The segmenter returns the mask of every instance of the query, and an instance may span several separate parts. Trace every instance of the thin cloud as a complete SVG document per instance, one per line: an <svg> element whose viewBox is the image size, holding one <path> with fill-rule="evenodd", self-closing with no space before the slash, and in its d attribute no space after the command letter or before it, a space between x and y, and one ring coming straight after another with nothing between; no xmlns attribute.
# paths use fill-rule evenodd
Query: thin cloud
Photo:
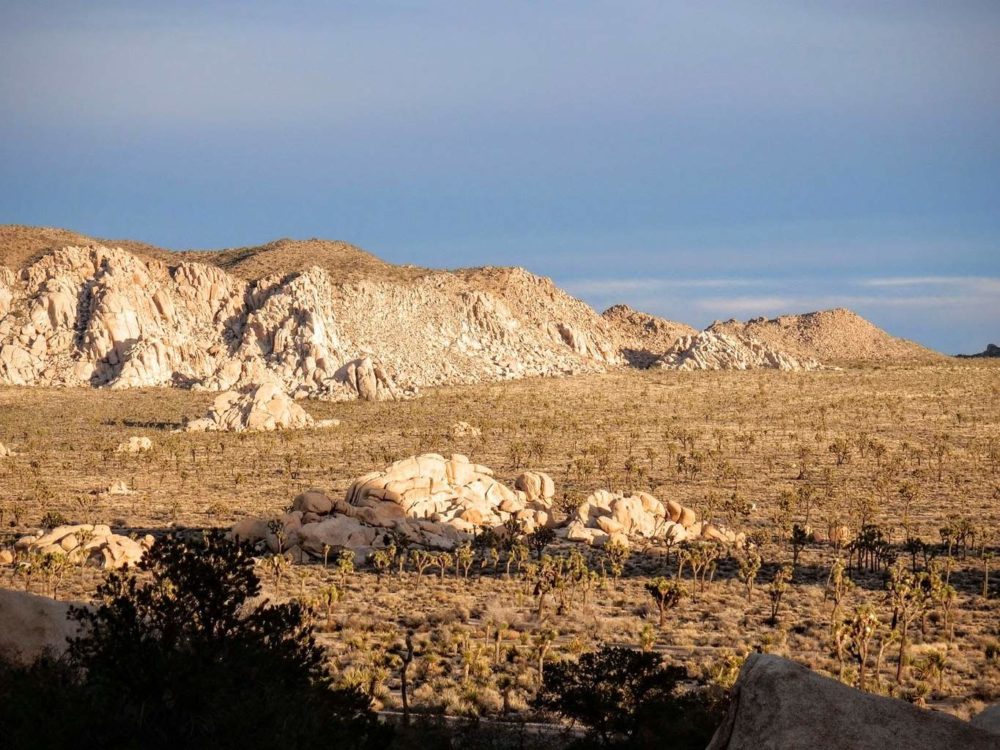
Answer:
<svg viewBox="0 0 1000 750"><path fill-rule="evenodd" d="M991 290L1000 292L1000 278L968 276L916 276L889 277L860 280L856 282L859 286L868 287L886 287L890 288L899 287L926 286L960 286L974 289Z"/></svg>
<svg viewBox="0 0 1000 750"><path fill-rule="evenodd" d="M574 294L585 295L603 295L626 294L637 292L649 292L661 289L696 289L733 288L764 285L766 281L754 279L663 279L635 278L633 279L584 279L565 282L564 286Z"/></svg>

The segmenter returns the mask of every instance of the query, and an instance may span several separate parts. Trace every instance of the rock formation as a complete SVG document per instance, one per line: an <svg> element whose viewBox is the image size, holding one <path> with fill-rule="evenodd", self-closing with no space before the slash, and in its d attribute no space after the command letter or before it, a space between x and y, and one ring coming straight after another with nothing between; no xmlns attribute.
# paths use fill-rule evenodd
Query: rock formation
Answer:
<svg viewBox="0 0 1000 750"><path fill-rule="evenodd" d="M482 433L480 429L464 421L460 421L451 425L450 432L453 437L459 438L464 437L479 437Z"/></svg>
<svg viewBox="0 0 1000 750"><path fill-rule="evenodd" d="M943 748L962 748L966 750L996 750L1000 745L1000 737L948 715L920 709L908 703L859 691L780 657L753 653L747 660L733 689L728 715L713 737L708 750L790 750L820 748L831 750L939 750Z"/></svg>
<svg viewBox="0 0 1000 750"><path fill-rule="evenodd" d="M708 330L692 336L683 336L676 341L673 346L654 362L652 366L661 369L696 370L732 370L771 369L796 371L817 369L820 365L815 360L800 360L791 355L744 334L734 335Z"/></svg>
<svg viewBox="0 0 1000 750"><path fill-rule="evenodd" d="M68 647L68 639L79 635L79 627L77 623L68 619L68 613L71 606L80 606L80 603L59 601L30 593L0 588L0 658L17 664L30 664L46 651L58 658Z"/></svg>
<svg viewBox="0 0 1000 750"><path fill-rule="evenodd" d="M117 447L115 452L121 454L138 454L147 452L152 450L153 444L150 438L143 436L132 436L127 441L120 443Z"/></svg>
<svg viewBox="0 0 1000 750"><path fill-rule="evenodd" d="M577 509L564 529L560 529L559 534L569 540L600 546L613 542L626 546L635 541L670 543L699 540L715 541L729 545L740 543L744 536L718 526L698 522L694 511L673 501L662 502L649 493L639 492L629 496L604 490L598 490L588 497Z"/></svg>
<svg viewBox="0 0 1000 750"><path fill-rule="evenodd" d="M548 475L538 472L527 472L517 477L514 491L494 479L492 469L469 462L467 457L456 454L447 459L437 454L424 454L393 463L386 470L363 475L352 484L343 500L332 500L324 492L312 491L297 496L290 511L278 518L275 530L259 519L244 519L232 527L233 536L250 542L265 541L272 550L302 551L317 557L323 557L324 549L353 549L363 558L372 549L389 543L395 534L407 543L431 548L450 549L484 529L499 529L509 518L517 519L524 531L529 533L539 526L556 524L552 509L554 484Z"/></svg>
<svg viewBox="0 0 1000 750"><path fill-rule="evenodd" d="M624 304L619 304L609 308L602 313L602 317L612 325L614 338L622 354L632 367L647 368L666 351L670 350L678 339L684 336L693 336L698 333L697 329L682 323L675 322L637 311Z"/></svg>
<svg viewBox="0 0 1000 750"><path fill-rule="evenodd" d="M138 562L153 542L153 537L148 535L140 541L114 533L105 525L78 524L61 526L48 530L42 530L20 537L15 543L14 548L18 553L65 556L70 562L86 564L105 569L113 569Z"/></svg>
<svg viewBox="0 0 1000 750"><path fill-rule="evenodd" d="M188 423L184 429L189 432L222 431L242 432L247 431L272 431L278 429L297 429L316 426L315 421L308 413L274 383L266 383L245 394L228 391L216 397L211 408L206 416Z"/></svg>
<svg viewBox="0 0 1000 750"><path fill-rule="evenodd" d="M420 386L595 371L621 362L606 322L583 303L571 298L550 282L518 269L481 269L453 273L392 266L342 243L280 241L264 247L214 253L172 253L138 245L133 252L97 244L58 246L44 252L18 237L32 231L25 230L0 247L0 260L14 265L0 268L0 383L19 385L87 385L120 388L170 385L220 391L239 390L274 381L288 394L330 399L388 400L414 395ZM40 242L59 241L49 230L37 230Z"/></svg>
<svg viewBox="0 0 1000 750"><path fill-rule="evenodd" d="M694 512L672 501L663 502L645 492L627 496L601 490L592 494L569 519L554 508L555 484L548 474L529 470L516 477L513 489L496 480L492 470L456 453L447 459L438 454L425 454L398 461L383 470L358 477L341 500L334 500L317 489L297 496L290 510L274 522L251 518L243 519L231 528L234 536L250 542L265 541L272 551L304 552L316 556L337 548L354 549L362 559L372 549L389 543L395 535L409 544L447 550L487 529L506 536L506 524L514 520L522 532L531 533L541 527L553 528L558 538L600 546L614 540L626 546L639 540L652 544L706 539L730 545L739 543L744 536L710 524L698 523Z"/></svg>

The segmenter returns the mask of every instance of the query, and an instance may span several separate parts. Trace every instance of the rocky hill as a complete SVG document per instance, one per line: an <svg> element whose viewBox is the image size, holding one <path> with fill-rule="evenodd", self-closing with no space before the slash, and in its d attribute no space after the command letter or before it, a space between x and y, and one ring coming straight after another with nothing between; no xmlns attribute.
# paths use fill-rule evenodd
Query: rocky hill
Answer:
<svg viewBox="0 0 1000 750"><path fill-rule="evenodd" d="M141 386L174 385L223 391L271 381L291 393L324 398L393 398L422 386L597 371L622 362L608 323L585 304L560 291L552 282L519 269L488 268L449 272L391 265L343 242L281 240L259 247L215 252L172 252L139 243L117 243L115 248L65 230L2 227L0 235L0 382L19 384Z"/></svg>
<svg viewBox="0 0 1000 750"><path fill-rule="evenodd" d="M649 366L672 347L682 336L692 336L698 334L698 330L686 324L668 320L635 310L625 304L617 304L602 312L602 317L612 325L613 336L622 354L632 366L644 368Z"/></svg>
<svg viewBox="0 0 1000 750"><path fill-rule="evenodd" d="M990 343L983 352L972 354L958 354L957 357L962 358L1000 358L1000 346Z"/></svg>
<svg viewBox="0 0 1000 750"><path fill-rule="evenodd" d="M943 356L911 341L892 336L850 310L836 309L797 315L786 315L774 319L758 318L743 322L732 320L714 323L707 330L711 332L750 337L774 349L800 359L814 359L825 364L930 362L941 360Z"/></svg>
<svg viewBox="0 0 1000 750"><path fill-rule="evenodd" d="M388 263L352 245L340 241L282 239L260 246L213 251L170 251L140 242L98 240L66 230L0 225L0 383L23 385L89 385L121 388L166 385L225 391L272 383L297 397L389 399L406 396L425 386L592 372L617 365L679 369L810 369L820 363L931 361L941 356L888 334L843 308L797 316L716 323L704 332L618 305L600 315L547 280L519 268L491 267L444 271Z"/></svg>

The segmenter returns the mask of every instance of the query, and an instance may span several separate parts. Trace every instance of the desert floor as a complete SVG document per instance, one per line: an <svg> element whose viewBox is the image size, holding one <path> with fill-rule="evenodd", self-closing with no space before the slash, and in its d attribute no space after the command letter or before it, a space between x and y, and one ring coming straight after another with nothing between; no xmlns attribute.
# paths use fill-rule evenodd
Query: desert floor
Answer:
<svg viewBox="0 0 1000 750"><path fill-rule="evenodd" d="M644 588L651 576L675 573L676 560L635 548L621 578L601 577L591 590L556 591L539 609L530 578L475 564L468 580L433 568L420 577L412 569L379 577L366 565L349 573L318 563L288 566L276 576L264 560L261 569L269 596L304 598L317 607L317 625L340 680L364 686L387 710L399 707L397 665L392 648L409 627L419 643L411 674L415 709L460 714L500 714L505 694L515 712L531 697L539 662L606 642L655 649L725 685L741 655L754 648L782 654L835 675L842 671L831 640L831 604L825 596L831 562L845 553L824 540L831 525L880 524L902 559L911 559L899 546L907 535L940 545L942 526L970 521L967 549L954 548L950 579L958 597L948 618L936 611L912 631L914 668L897 689L894 678L897 646L886 640L877 688L964 716L1000 698L1000 585L991 581L984 598L983 579L990 553L1000 551L1000 365L984 361L950 365L809 372L635 372L434 389L415 400L391 403L303 403L313 417L341 419L335 428L263 434L176 433L185 420L202 416L215 394L166 389L116 391L0 387L0 441L19 455L0 459L1 546L55 513L71 521L103 521L131 533L225 526L244 516L276 516L303 490L316 487L339 496L355 477L417 452L464 453L508 482L527 467L552 474L560 504L572 508L597 488L650 491L762 539L763 565L752 601L748 603L735 558L724 552L712 581L684 599L659 628L656 607ZM101 575L95 570L70 571L56 581L27 578L16 565L0 568L0 586L55 592L60 598L89 599ZM817 539L806 544L775 625L770 624L769 582L780 565L792 561L787 524L808 522ZM863 601L876 606L887 633L892 613L880 571L861 573L840 612L849 614ZM135 434L152 438L154 450L134 456L115 453L116 446ZM482 429L479 437L453 438L450 426L461 420ZM102 492L119 479L135 491L125 498ZM809 509L781 499L809 487ZM328 610L317 602L332 584L340 597ZM925 656L933 651L944 656L942 675ZM601 551L589 549L593 570L601 571Z"/></svg>

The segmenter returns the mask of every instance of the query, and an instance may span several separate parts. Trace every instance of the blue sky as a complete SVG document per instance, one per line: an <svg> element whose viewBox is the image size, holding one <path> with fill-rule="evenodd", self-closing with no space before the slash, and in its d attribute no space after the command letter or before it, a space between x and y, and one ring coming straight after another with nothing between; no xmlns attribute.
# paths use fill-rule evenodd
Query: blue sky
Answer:
<svg viewBox="0 0 1000 750"><path fill-rule="evenodd" d="M0 222L63 226L99 236L135 238L174 248L239 246L283 236L345 238L391 261L443 266L518 264L548 276L599 308L618 301L702 327L713 320L849 306L891 331L948 352L978 351L1000 334L1000 2L942 2L653 2L562 0L547 2L186 2L2 0L0 18Z"/></svg>

